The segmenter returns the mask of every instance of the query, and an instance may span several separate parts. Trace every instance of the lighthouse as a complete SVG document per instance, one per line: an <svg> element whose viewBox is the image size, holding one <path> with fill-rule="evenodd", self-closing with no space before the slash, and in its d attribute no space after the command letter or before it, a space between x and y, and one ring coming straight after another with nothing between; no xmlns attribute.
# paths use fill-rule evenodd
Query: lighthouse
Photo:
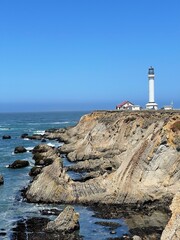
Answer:
<svg viewBox="0 0 180 240"><path fill-rule="evenodd" d="M154 92L154 78L155 76L154 72L154 68L151 66L148 71L148 75L149 91L149 101L146 105L146 109L152 109L156 110L158 109L158 105L159 104L155 103Z"/></svg>

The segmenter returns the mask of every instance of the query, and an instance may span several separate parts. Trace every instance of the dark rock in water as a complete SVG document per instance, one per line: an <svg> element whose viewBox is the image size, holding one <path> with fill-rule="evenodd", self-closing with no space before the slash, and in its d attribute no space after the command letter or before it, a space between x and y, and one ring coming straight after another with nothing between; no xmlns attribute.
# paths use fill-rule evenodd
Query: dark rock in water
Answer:
<svg viewBox="0 0 180 240"><path fill-rule="evenodd" d="M40 140L45 137L42 136L44 135L38 134L34 134L31 136L26 133L25 133L21 135L21 138L28 138L30 140Z"/></svg>
<svg viewBox="0 0 180 240"><path fill-rule="evenodd" d="M43 138L41 141L42 142L46 142L46 139Z"/></svg>
<svg viewBox="0 0 180 240"><path fill-rule="evenodd" d="M78 234L77 233L67 234L68 233L65 234L57 232L45 232L44 229L47 224L49 221L49 219L45 218L32 218L30 219L26 219L28 220L23 219L17 222L17 226L12 229L13 231L11 238L11 239L16 240L22 240L26 239L33 240L37 240L41 239L46 240L61 240L59 239L68 240L82 240L82 238L78 236Z"/></svg>
<svg viewBox="0 0 180 240"><path fill-rule="evenodd" d="M39 159L35 161L35 165L47 166L53 163L53 159L49 158L44 158L46 159Z"/></svg>
<svg viewBox="0 0 180 240"><path fill-rule="evenodd" d="M0 230L0 236L6 236L6 232L1 232Z"/></svg>
<svg viewBox="0 0 180 240"><path fill-rule="evenodd" d="M31 140L42 140L40 139L44 138L44 136L40 134L32 134L34 135L27 137Z"/></svg>
<svg viewBox="0 0 180 240"><path fill-rule="evenodd" d="M11 139L11 136L9 135L5 135L1 138L4 139Z"/></svg>
<svg viewBox="0 0 180 240"><path fill-rule="evenodd" d="M15 148L14 153L22 153L27 152L26 148L22 146L19 146Z"/></svg>
<svg viewBox="0 0 180 240"><path fill-rule="evenodd" d="M39 167L35 166L30 170L29 175L32 176L36 176L41 173L42 167L37 166Z"/></svg>
<svg viewBox="0 0 180 240"><path fill-rule="evenodd" d="M17 160L15 161L7 167L11 168L21 168L29 166L29 162L26 160Z"/></svg>
<svg viewBox="0 0 180 240"><path fill-rule="evenodd" d="M0 184L1 186L4 182L4 179L2 175L0 175Z"/></svg>
<svg viewBox="0 0 180 240"><path fill-rule="evenodd" d="M44 229L48 232L55 232L53 231L59 232L70 233L74 231L79 229L79 214L75 212L73 207L71 206L67 206L64 210L64 211L60 213L60 214L54 221L50 221L47 225L46 229Z"/></svg>
<svg viewBox="0 0 180 240"><path fill-rule="evenodd" d="M28 138L29 135L26 133L25 133L21 135L21 138Z"/></svg>
<svg viewBox="0 0 180 240"><path fill-rule="evenodd" d="M33 154L38 153L44 153L50 151L48 150L53 150L53 147L47 145L41 144L39 145L38 145L35 147L34 148L32 152Z"/></svg>

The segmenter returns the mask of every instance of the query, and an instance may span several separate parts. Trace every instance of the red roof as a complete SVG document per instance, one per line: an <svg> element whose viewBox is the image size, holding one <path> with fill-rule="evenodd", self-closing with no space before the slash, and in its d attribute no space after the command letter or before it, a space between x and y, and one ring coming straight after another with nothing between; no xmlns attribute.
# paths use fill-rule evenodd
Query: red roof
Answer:
<svg viewBox="0 0 180 240"><path fill-rule="evenodd" d="M126 103L131 103L129 104L135 105L129 101L125 101L120 104L116 106L116 108L120 108L124 106Z"/></svg>

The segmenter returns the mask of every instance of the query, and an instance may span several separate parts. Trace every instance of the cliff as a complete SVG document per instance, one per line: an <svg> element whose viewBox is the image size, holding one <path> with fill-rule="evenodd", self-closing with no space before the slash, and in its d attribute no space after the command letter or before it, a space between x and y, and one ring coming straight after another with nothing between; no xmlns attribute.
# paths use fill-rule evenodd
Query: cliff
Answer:
<svg viewBox="0 0 180 240"><path fill-rule="evenodd" d="M68 159L74 163L77 169L86 170L87 166L90 172L90 177L81 182L72 180L68 175L59 158L56 158L52 164L44 168L41 174L37 176L29 187L27 194L27 198L31 201L35 202L39 201L50 202L63 202L92 203L96 202L118 204L141 204L155 202L153 201L165 202L171 200L180 187L180 115L178 111L167 112L163 111L120 112L114 111L99 111L83 116L78 124L74 127L47 133L45 136L51 139L59 139L65 142L60 149L60 153L67 154Z"/></svg>

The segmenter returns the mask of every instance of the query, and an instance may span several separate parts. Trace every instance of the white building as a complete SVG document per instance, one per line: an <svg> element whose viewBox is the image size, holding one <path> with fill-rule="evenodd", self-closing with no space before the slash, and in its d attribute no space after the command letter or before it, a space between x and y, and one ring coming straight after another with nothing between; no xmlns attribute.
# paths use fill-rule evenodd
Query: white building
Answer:
<svg viewBox="0 0 180 240"><path fill-rule="evenodd" d="M130 110L134 111L141 110L141 107L139 105L135 105L129 101L125 101L123 102L115 107L117 108L115 109L120 110Z"/></svg>
<svg viewBox="0 0 180 240"><path fill-rule="evenodd" d="M158 105L159 104L155 103L154 92L154 79L155 75L154 72L154 68L152 67L150 67L148 71L148 75L149 87L149 101L146 105L146 109L152 109L156 110L158 109Z"/></svg>
<svg viewBox="0 0 180 240"><path fill-rule="evenodd" d="M118 110L131 110L131 109L134 104L129 101L126 101L122 102L123 103L117 105L116 108Z"/></svg>

